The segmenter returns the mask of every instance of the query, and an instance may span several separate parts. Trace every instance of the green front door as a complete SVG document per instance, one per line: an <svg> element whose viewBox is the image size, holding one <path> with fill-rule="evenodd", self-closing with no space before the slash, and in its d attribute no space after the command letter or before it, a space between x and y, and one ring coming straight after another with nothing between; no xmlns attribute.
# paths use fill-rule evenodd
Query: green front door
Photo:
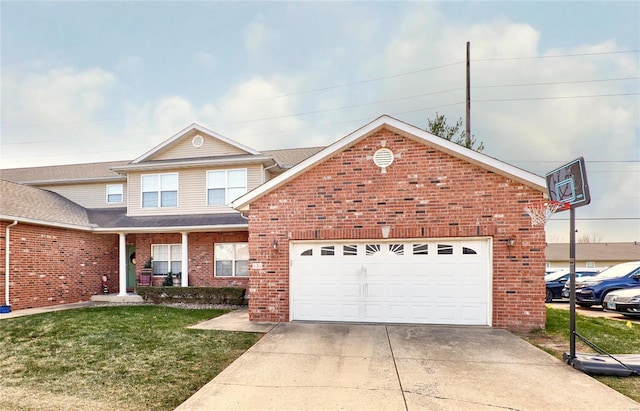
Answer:
<svg viewBox="0 0 640 411"><path fill-rule="evenodd" d="M126 245L127 263L127 288L134 288L136 285L136 268L135 249L135 245Z"/></svg>

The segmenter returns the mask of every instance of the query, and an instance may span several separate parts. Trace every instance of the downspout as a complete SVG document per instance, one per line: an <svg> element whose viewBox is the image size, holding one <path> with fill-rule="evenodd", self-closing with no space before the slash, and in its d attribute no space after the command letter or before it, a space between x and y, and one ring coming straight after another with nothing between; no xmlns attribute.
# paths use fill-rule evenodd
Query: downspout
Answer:
<svg viewBox="0 0 640 411"><path fill-rule="evenodd" d="M6 226L5 231L5 304L6 308L10 313L9 290L9 278L10 256L10 228L17 225L19 221L15 220L12 224Z"/></svg>

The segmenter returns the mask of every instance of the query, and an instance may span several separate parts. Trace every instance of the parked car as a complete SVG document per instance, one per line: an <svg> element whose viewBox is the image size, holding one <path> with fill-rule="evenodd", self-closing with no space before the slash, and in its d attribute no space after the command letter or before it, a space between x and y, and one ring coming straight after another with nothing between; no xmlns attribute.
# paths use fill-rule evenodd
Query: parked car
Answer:
<svg viewBox="0 0 640 411"><path fill-rule="evenodd" d="M604 270L595 276L579 278L576 279L576 304L585 307L589 307L593 305L602 305L604 299L608 293L612 291L640 286L640 261L621 263ZM562 293L563 297L569 297L569 284L566 283Z"/></svg>
<svg viewBox="0 0 640 411"><path fill-rule="evenodd" d="M565 284L569 281L570 275L570 269L562 269L545 275L546 289L546 293L545 302L549 303L554 299L558 299L563 298L562 293ZM576 278L579 278L596 275L601 270L594 268L581 268L575 270Z"/></svg>
<svg viewBox="0 0 640 411"><path fill-rule="evenodd" d="M605 311L620 313L625 316L634 317L640 317L640 287L627 288L629 289L613 291L606 295L603 306Z"/></svg>

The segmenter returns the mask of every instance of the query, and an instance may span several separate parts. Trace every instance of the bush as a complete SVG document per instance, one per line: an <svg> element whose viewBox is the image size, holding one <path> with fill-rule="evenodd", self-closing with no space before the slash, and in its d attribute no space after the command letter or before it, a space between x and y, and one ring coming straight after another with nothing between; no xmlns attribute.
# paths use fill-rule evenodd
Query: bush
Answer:
<svg viewBox="0 0 640 411"><path fill-rule="evenodd" d="M136 293L142 297L145 301L150 301L157 304L164 303L181 303L220 304L241 305L246 304L245 297L245 288L229 287L180 287L164 286L158 287L146 286L136 287Z"/></svg>

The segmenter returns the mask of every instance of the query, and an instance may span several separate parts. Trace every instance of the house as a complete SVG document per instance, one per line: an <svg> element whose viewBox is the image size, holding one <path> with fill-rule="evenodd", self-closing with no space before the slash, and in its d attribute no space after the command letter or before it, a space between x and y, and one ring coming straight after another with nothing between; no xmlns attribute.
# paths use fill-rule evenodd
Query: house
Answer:
<svg viewBox="0 0 640 411"><path fill-rule="evenodd" d="M634 261L640 261L640 243L636 242L619 242L615 243L576 243L576 268L599 268L603 269L620 263ZM546 245L546 264L547 268L569 268L569 243L551 243Z"/></svg>
<svg viewBox="0 0 640 411"><path fill-rule="evenodd" d="M15 309L82 300L99 292L99 277L108 275L109 289L123 296L132 289L144 263L151 260L156 285L171 271L180 286L209 286L224 285L248 287L250 320L259 321L313 320L478 325L520 330L545 326L543 272L545 264L545 228L533 227L523 205L542 200L546 189L543 178L435 136L396 119L384 115L325 148L265 151L259 152L195 124L187 128L132 161L4 170L0 214L4 255L8 241L10 249L9 276L11 303ZM69 213L55 218L50 200ZM7 201L21 193L25 201Z"/></svg>

